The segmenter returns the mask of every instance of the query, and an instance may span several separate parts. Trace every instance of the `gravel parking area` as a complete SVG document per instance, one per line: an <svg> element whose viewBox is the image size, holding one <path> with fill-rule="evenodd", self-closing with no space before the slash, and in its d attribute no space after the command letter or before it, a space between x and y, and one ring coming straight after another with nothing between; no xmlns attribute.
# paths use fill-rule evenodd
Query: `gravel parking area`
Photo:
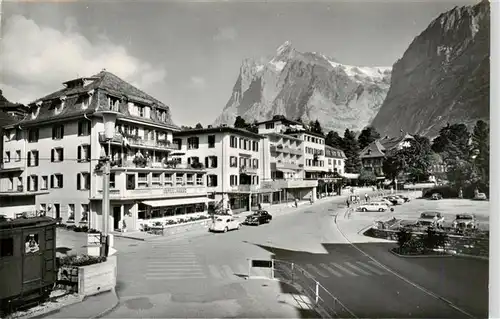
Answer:
<svg viewBox="0 0 500 319"><path fill-rule="evenodd" d="M465 213L470 213L475 214L479 224L479 228L483 230L489 230L489 218L490 208L489 201L476 201L464 199L445 199L439 200L416 199L402 205L395 206L394 217L405 220L414 220L418 218L421 212L428 211L436 211L441 213L445 219L445 226L451 226L456 214Z"/></svg>

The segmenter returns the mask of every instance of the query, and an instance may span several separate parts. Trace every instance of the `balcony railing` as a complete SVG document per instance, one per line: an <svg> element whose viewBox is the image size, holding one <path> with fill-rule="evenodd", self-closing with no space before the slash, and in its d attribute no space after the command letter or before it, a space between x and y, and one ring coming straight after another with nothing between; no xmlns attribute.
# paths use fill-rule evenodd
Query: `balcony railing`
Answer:
<svg viewBox="0 0 500 319"><path fill-rule="evenodd" d="M241 166L239 171L243 174L257 174L258 172L258 168L256 168L249 166Z"/></svg>
<svg viewBox="0 0 500 319"><path fill-rule="evenodd" d="M287 153L297 155L302 155L302 151L300 149L292 148L287 146L279 145L273 145L269 148L272 152L283 153Z"/></svg>
<svg viewBox="0 0 500 319"><path fill-rule="evenodd" d="M298 179L279 179L275 180L261 181L261 189L275 189L296 188L310 188L318 186L318 181L316 180Z"/></svg>
<svg viewBox="0 0 500 319"><path fill-rule="evenodd" d="M193 167L193 165L182 163L177 163L175 166L168 163L156 162L151 161L146 163L145 165L138 165L133 162L133 160L129 160L125 161L118 160L116 166L112 167L113 169L120 168L151 168L166 169L170 169L174 170L177 169L186 170L203 171L205 167L201 166Z"/></svg>
<svg viewBox="0 0 500 319"><path fill-rule="evenodd" d="M278 161L276 164L276 168L279 169L287 169L298 170L300 169L298 164L294 162L286 162Z"/></svg>
<svg viewBox="0 0 500 319"><path fill-rule="evenodd" d="M129 144L135 146L149 147L174 149L174 147L169 140L146 140L138 136L128 135L126 138ZM117 143L122 144L124 138L121 134L117 134L112 138L111 143ZM106 137L105 139L104 133L100 132L99 135L99 141L102 143L106 142Z"/></svg>
<svg viewBox="0 0 500 319"><path fill-rule="evenodd" d="M241 185L233 186L232 185L232 190L235 191L246 192L250 192L259 190L259 185L253 185L243 184L239 184Z"/></svg>

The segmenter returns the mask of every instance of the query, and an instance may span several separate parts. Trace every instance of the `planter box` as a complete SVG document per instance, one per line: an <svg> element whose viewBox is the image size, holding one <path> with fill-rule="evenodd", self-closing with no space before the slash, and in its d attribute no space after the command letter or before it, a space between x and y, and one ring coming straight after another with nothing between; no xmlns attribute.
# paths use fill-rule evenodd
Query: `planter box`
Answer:
<svg viewBox="0 0 500 319"><path fill-rule="evenodd" d="M78 294L85 296L91 296L103 292L112 290L116 287L117 269L117 256L108 256L106 262L80 267L78 267Z"/></svg>

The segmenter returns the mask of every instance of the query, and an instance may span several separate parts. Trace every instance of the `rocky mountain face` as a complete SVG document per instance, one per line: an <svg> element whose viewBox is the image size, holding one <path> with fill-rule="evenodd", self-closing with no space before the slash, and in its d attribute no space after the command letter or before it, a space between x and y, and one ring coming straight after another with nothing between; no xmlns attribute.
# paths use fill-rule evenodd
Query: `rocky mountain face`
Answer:
<svg viewBox="0 0 500 319"><path fill-rule="evenodd" d="M489 3L485 1L474 6L456 7L450 11L442 14L430 24L426 30L416 37L404 54L393 66L391 85L386 98L372 125L383 135L399 135L401 129L410 133L417 133L431 137L437 136L440 129L448 123L462 123L472 126L479 118L489 122L489 86L490 68L489 64L490 40L490 12Z"/></svg>
<svg viewBox="0 0 500 319"><path fill-rule="evenodd" d="M231 96L222 113L216 120L214 125L226 124L230 125L234 123L236 116L241 116L248 122L258 121L270 119L275 115L283 115L290 119L300 118L306 123L312 120L319 120L322 126L326 131L335 130L341 133L347 128L354 130L360 130L371 122L377 113L385 98L389 88L391 75L391 67L360 67L341 64L334 59L319 53L299 52L292 47L291 43L287 41L277 49L276 55L268 58L254 59L245 59L242 64L239 75L233 89Z"/></svg>

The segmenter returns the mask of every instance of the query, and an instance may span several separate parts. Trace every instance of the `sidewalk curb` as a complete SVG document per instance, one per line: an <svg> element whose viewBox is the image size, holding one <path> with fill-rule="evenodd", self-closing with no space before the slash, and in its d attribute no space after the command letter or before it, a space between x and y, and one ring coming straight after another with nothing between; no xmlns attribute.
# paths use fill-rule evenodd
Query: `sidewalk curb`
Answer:
<svg viewBox="0 0 500 319"><path fill-rule="evenodd" d="M438 255L404 255L394 252L393 249L388 249L389 252L394 255L401 258L444 258L455 257L455 256L450 254Z"/></svg>
<svg viewBox="0 0 500 319"><path fill-rule="evenodd" d="M124 235L120 235L114 234L114 237L117 238L121 238L134 240L139 241L146 241L146 238L141 238L129 236Z"/></svg>
<svg viewBox="0 0 500 319"><path fill-rule="evenodd" d="M51 315L59 312L63 309L74 305L82 302L84 298L79 298L79 300L75 300L75 301L65 305L59 308L56 308L44 313L37 314L33 316L24 316L16 317L16 319L27 319L25 318L34 319L38 319L47 318Z"/></svg>
<svg viewBox="0 0 500 319"><path fill-rule="evenodd" d="M89 318L90 319L97 319L102 317L110 313L114 310L120 305L120 301L115 289L113 289L112 292L116 299L116 302L111 306L105 310L98 314L94 316Z"/></svg>

